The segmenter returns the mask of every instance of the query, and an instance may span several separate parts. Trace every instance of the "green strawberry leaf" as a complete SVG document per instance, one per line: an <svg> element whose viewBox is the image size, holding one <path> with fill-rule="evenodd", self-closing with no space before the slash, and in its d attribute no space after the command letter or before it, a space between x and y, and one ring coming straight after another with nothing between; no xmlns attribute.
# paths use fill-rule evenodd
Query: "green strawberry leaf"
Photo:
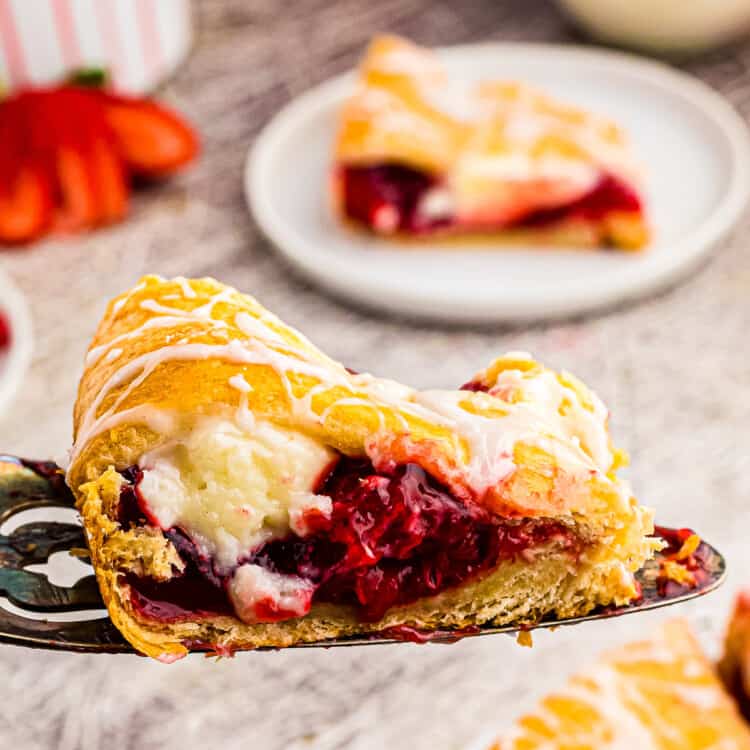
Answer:
<svg viewBox="0 0 750 750"><path fill-rule="evenodd" d="M67 78L67 82L78 86L94 88L102 88L109 84L109 72L105 69L92 67L90 68L83 68L72 71Z"/></svg>

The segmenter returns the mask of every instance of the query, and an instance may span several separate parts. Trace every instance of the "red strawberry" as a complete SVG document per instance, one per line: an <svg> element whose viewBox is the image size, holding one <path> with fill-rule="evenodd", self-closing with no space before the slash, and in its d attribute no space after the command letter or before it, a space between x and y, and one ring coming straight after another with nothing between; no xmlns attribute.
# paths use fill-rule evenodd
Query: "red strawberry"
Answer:
<svg viewBox="0 0 750 750"><path fill-rule="evenodd" d="M54 124L54 136L49 149L57 180L58 201L60 205L58 224L63 230L75 230L119 220L127 210L128 194L122 162L115 150L112 136L97 94L84 89L68 86L46 92L38 108L41 114L42 130L49 132L50 124ZM39 140L45 139L42 132Z"/></svg>
<svg viewBox="0 0 750 750"><path fill-rule="evenodd" d="M52 203L48 183L41 171L31 166L23 166L18 172L10 185L0 188L0 242L11 244L28 242L40 236L46 229L49 224L52 213Z"/></svg>
<svg viewBox="0 0 750 750"><path fill-rule="evenodd" d="M83 229L118 220L127 214L130 176L158 177L170 174L191 159L199 148L193 131L173 113L149 101L126 97L73 85L63 85L58 87L25 89L0 102L0 244L31 241L49 228L54 218L55 224L65 230Z"/></svg>
<svg viewBox="0 0 750 750"><path fill-rule="evenodd" d="M121 160L110 141L101 137L92 144L91 155L92 176L97 189L100 217L102 221L107 223L119 220L127 213L129 198L129 191L125 179L125 171Z"/></svg>
<svg viewBox="0 0 750 750"><path fill-rule="evenodd" d="M68 97L79 100L76 110L79 116L78 124L82 129L81 147L88 164L90 179L93 185L97 208L97 220L101 223L110 223L123 217L127 210L129 191L126 181L125 167L117 149L116 142L102 107L101 98L96 91L84 88L71 87L67 92Z"/></svg>
<svg viewBox="0 0 750 750"><path fill-rule="evenodd" d="M98 213L94 196L94 189L88 174L87 160L84 152L87 141L86 129L88 113L81 111L82 99L74 95L70 97L67 87L59 89L33 89L21 91L6 103L22 114L11 126L16 141L22 136L25 140L23 149L15 148L12 161L23 168L30 162L41 165L44 172L48 177L54 205L55 223L65 229L78 229L94 224Z"/></svg>
<svg viewBox="0 0 750 750"><path fill-rule="evenodd" d="M193 159L199 150L198 140L193 130L173 112L149 100L129 98L111 94L101 94L107 120L112 129L120 153L130 170L137 175L147 177L160 177L172 173Z"/></svg>
<svg viewBox="0 0 750 750"><path fill-rule="evenodd" d="M86 163L88 179L93 188L95 207L95 223L110 223L123 217L127 211L129 191L126 181L125 167L118 151L115 139L105 115L98 92L83 88L69 87L60 91L59 97L64 93L70 103L61 110L65 112L75 112L78 118L68 117L78 131L78 140L74 132L69 135L68 143L77 144Z"/></svg>
<svg viewBox="0 0 750 750"><path fill-rule="evenodd" d="M95 225L99 217L94 184L87 159L83 151L68 144L59 146L56 155L56 165L59 196L61 201L57 217L57 226L64 231L73 231Z"/></svg>
<svg viewBox="0 0 750 750"><path fill-rule="evenodd" d="M49 224L52 212L52 202L50 180L40 160L36 159L30 149L25 107L21 104L11 101L0 104L0 242L11 244L27 242L41 235Z"/></svg>

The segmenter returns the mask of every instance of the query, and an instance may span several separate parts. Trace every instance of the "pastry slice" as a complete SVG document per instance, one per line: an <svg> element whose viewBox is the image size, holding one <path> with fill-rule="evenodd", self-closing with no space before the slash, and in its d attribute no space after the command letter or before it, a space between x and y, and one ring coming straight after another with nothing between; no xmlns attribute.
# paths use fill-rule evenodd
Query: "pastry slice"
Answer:
<svg viewBox="0 0 750 750"><path fill-rule="evenodd" d="M724 652L719 665L720 674L727 688L735 697L745 717L750 721L750 590L743 590L738 594L728 627L724 643Z"/></svg>
<svg viewBox="0 0 750 750"><path fill-rule="evenodd" d="M511 241L591 247L609 246L627 250L641 249L649 239L639 172L621 129L611 121L555 100L519 81L471 83L451 81L436 55L401 38L386 36L373 40L360 67L355 90L342 109L335 147L332 181L334 208L341 217L382 236L423 237L478 234Z"/></svg>
<svg viewBox="0 0 750 750"><path fill-rule="evenodd" d="M626 748L637 750L750 750L750 732L685 622L673 620L661 626L650 639L629 644L604 656L598 663L573 677L563 689L544 698L534 712L521 718L505 736L494 743L489 750L598 750Z"/></svg>
<svg viewBox="0 0 750 750"><path fill-rule="evenodd" d="M191 648L221 652L384 631L391 633L465 628L485 623L528 623L553 614L562 618L582 614L599 605L626 604L639 595L634 573L655 550L651 512L638 504L616 472L624 458L610 443L606 410L598 398L571 375L550 371L523 353L499 358L461 389L418 391L391 381L346 370L247 296L210 279L166 281L152 275L110 304L88 354L75 409L75 440L66 479L77 498L102 594L114 623L138 651L167 661L182 656Z"/></svg>

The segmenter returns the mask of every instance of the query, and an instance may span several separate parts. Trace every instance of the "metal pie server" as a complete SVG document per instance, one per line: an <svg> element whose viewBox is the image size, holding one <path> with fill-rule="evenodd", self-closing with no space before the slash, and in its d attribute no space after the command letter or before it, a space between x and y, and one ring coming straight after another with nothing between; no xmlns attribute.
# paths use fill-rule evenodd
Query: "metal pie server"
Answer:
<svg viewBox="0 0 750 750"><path fill-rule="evenodd" d="M107 617L94 575L90 572L71 586L59 586L50 582L45 574L27 568L46 563L53 553L72 550L78 557L85 557L86 541L81 524L36 520L20 524L11 532L0 536L0 592L14 608L13 613L0 604L0 642L28 647L79 652L106 653L135 653ZM645 611L686 601L713 591L724 581L726 566L723 556L708 543L702 542L694 554L700 562L700 574L692 585L681 585L663 578L663 561L674 558L674 550L659 553L636 574L642 590L642 598L626 607L601 609L583 617L499 626L488 625L456 631L450 630L422 633L406 628L399 631L297 644L296 648L350 646L401 642L405 640L449 643L462 638L501 633L512 634L522 630L556 627ZM4 524L15 515L29 510L74 507L74 499L56 465L50 462L31 462L11 456L0 455L0 524ZM81 612L81 618L68 621L40 620L40 614Z"/></svg>

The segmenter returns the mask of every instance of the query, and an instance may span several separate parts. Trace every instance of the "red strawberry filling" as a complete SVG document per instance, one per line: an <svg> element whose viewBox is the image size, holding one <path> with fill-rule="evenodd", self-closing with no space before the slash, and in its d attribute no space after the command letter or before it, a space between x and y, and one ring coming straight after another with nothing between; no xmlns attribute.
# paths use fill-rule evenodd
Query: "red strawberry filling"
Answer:
<svg viewBox="0 0 750 750"><path fill-rule="evenodd" d="M419 170L396 164L385 164L380 166L340 167L339 174L344 212L350 218L380 233L403 232L414 234L422 234L459 226L456 218L449 213L433 214L420 210L428 191L440 185L439 179ZM569 219L596 221L613 212L642 212L641 202L635 192L625 183L612 175L604 175L589 193L568 205L532 212L500 228L539 227Z"/></svg>
<svg viewBox="0 0 750 750"><path fill-rule="evenodd" d="M0 353L9 347L11 340L11 332L10 325L7 319L0 310Z"/></svg>
<svg viewBox="0 0 750 750"><path fill-rule="evenodd" d="M452 221L448 218L431 219L419 212L419 206L427 191L438 184L437 179L424 172L400 165L390 164L370 167L345 167L340 170L344 210L348 217L379 232L388 233L397 231L413 233L424 233L438 228L451 226Z"/></svg>
<svg viewBox="0 0 750 750"><path fill-rule="evenodd" d="M695 550L689 553L684 552L684 544L696 534L692 529L686 528L674 529L661 526L655 526L655 533L667 546L661 551L662 563L660 574L657 580L657 588L660 595L668 597L676 596L688 590L704 584L710 579L709 562L711 551L704 543L699 544ZM674 576L674 567L670 571L670 566L680 566L686 572L681 575Z"/></svg>
<svg viewBox="0 0 750 750"><path fill-rule="evenodd" d="M271 574L296 577L314 588L310 603L325 602L353 605L362 621L377 621L393 606L410 603L458 585L506 561L523 558L552 545L576 558L584 542L562 523L548 519L500 520L481 509L464 505L415 464L400 465L390 474L376 472L369 461L342 458L314 492L332 497L333 512L329 518L309 515L306 519L310 533L303 537L292 534L269 542L250 552L240 563L260 566ZM210 614L234 614L227 590L233 571L219 571L182 530L174 527L165 532L186 564L185 572L164 583L128 575L133 606L142 616L165 621L175 621ZM139 492L140 470L132 469L122 473L129 482L122 486L119 521L125 526L149 524L148 510Z"/></svg>

